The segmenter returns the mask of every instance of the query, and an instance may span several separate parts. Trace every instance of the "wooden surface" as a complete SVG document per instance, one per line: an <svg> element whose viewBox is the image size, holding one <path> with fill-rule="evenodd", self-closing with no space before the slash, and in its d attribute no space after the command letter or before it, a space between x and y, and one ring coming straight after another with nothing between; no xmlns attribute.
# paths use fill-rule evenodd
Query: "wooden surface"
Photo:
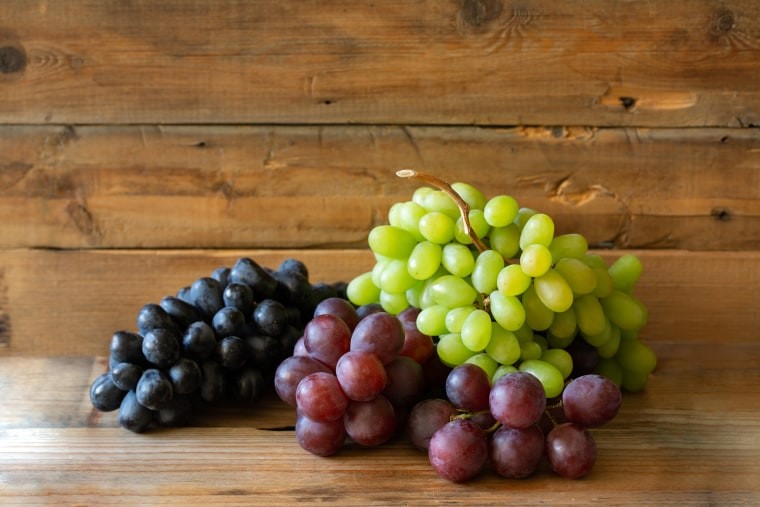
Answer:
<svg viewBox="0 0 760 507"><path fill-rule="evenodd" d="M760 166L760 3L754 0L588 1L433 0L360 2L307 0L203 2L176 0L158 2L3 0L0 9L0 505L280 505L329 503L339 505L760 505ZM192 427L135 435L119 427L114 413L97 413L88 399L89 385L106 367L109 339L114 330L134 328L137 309L246 254L271 267L289 255L305 259L315 281L347 280L372 266L365 239L372 226L385 222L390 204L410 197L415 185L392 177L395 170L408 167L475 184L491 195L502 192L555 217L558 232L581 232L608 259L633 251L645 262L638 293L651 314L643 335L660 359L646 392L626 395L619 418L595 432L600 456L592 475L578 481L559 479L545 469L526 481L507 481L489 472L470 484L456 486L439 478L402 435L379 449L349 448L329 460L307 454L295 441L292 410L270 395L255 407L229 407L198 415Z"/></svg>

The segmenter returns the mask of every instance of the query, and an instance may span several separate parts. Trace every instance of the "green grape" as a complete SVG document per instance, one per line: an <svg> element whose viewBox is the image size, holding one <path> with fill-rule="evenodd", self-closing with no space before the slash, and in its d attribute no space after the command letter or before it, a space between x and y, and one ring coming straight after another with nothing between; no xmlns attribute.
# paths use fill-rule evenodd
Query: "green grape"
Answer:
<svg viewBox="0 0 760 507"><path fill-rule="evenodd" d="M441 263L446 270L453 275L464 278L470 275L474 269L475 259L472 252L467 246L457 243L449 243L443 247Z"/></svg>
<svg viewBox="0 0 760 507"><path fill-rule="evenodd" d="M564 312L571 308L573 301L573 293L571 288L567 281L555 269L550 269L544 274L534 279L534 284L535 292L543 304L553 312Z"/></svg>
<svg viewBox="0 0 760 507"><path fill-rule="evenodd" d="M475 265L471 276L472 280L473 286L478 292L486 294L496 290L498 274L504 267L504 259L499 253L493 250L485 250L479 254L475 261Z"/></svg>
<svg viewBox="0 0 760 507"><path fill-rule="evenodd" d="M647 383L649 374L645 372L622 369L622 377L621 386L623 390L634 393L643 391Z"/></svg>
<svg viewBox="0 0 760 507"><path fill-rule="evenodd" d="M433 211L425 214L420 220L418 226L423 237L429 241L442 245L448 243L454 239L455 229L455 224L454 219L441 212Z"/></svg>
<svg viewBox="0 0 760 507"><path fill-rule="evenodd" d="M554 268L567 282L572 290L573 294L580 295L591 293L597 287L597 277L593 269L579 259L566 257L557 261Z"/></svg>
<svg viewBox="0 0 760 507"><path fill-rule="evenodd" d="M461 333L461 338L466 347L476 352L484 350L488 344L491 337L492 330L491 317L488 312L480 309L476 309L467 316L462 326Z"/></svg>
<svg viewBox="0 0 760 507"><path fill-rule="evenodd" d="M540 334L536 334L534 335L534 339L533 341L537 343L541 347L542 351L542 353L547 350L548 350L549 346L548 342L545 337L545 336Z"/></svg>
<svg viewBox="0 0 760 507"><path fill-rule="evenodd" d="M368 244L372 251L383 256L399 259L407 259L417 242L412 234L405 230L391 225L380 225L373 228L368 235Z"/></svg>
<svg viewBox="0 0 760 507"><path fill-rule="evenodd" d="M564 258L571 258L582 259L587 252L588 248L588 244L586 238L579 234L571 233L557 236L553 239L549 246L552 257L555 261Z"/></svg>
<svg viewBox="0 0 760 507"><path fill-rule="evenodd" d="M611 325L611 331L609 339L604 343L597 347L597 352L600 357L609 358L614 357L618 350L621 340L621 329L614 325Z"/></svg>
<svg viewBox="0 0 760 507"><path fill-rule="evenodd" d="M447 314L445 320L445 325L449 333L461 333L462 327L465 320L476 308L472 304L451 309Z"/></svg>
<svg viewBox="0 0 760 507"><path fill-rule="evenodd" d="M562 348L552 348L544 351L539 359L553 365L562 375L563 379L567 379L571 375L573 368L573 362L571 354Z"/></svg>
<svg viewBox="0 0 760 507"><path fill-rule="evenodd" d="M594 368L594 372L607 378L614 382L618 387L622 387L623 374L623 370L614 358L599 358L598 365Z"/></svg>
<svg viewBox="0 0 760 507"><path fill-rule="evenodd" d="M486 222L493 227L504 227L513 223L517 215L519 207L517 201L512 197L508 195L497 195L488 200L483 208Z"/></svg>
<svg viewBox="0 0 760 507"><path fill-rule="evenodd" d="M372 281L375 286L380 287L382 274L384 270L388 265L392 259L390 258L379 258L373 267L371 273L371 277Z"/></svg>
<svg viewBox="0 0 760 507"><path fill-rule="evenodd" d="M606 270L608 267L605 261L599 254L588 253L579 259L591 267L595 267L602 268Z"/></svg>
<svg viewBox="0 0 760 507"><path fill-rule="evenodd" d="M523 343L534 340L535 333L534 332L527 323L523 323L519 328L513 331L519 342Z"/></svg>
<svg viewBox="0 0 760 507"><path fill-rule="evenodd" d="M549 270L552 264L552 259L551 254L546 246L539 244L531 244L524 249L520 256L520 265L522 269L528 276L535 277L541 276Z"/></svg>
<svg viewBox="0 0 760 507"><path fill-rule="evenodd" d="M519 370L514 366L501 364L503 365L498 366L491 378L491 385L495 384L496 381L503 376L509 373L513 373Z"/></svg>
<svg viewBox="0 0 760 507"><path fill-rule="evenodd" d="M554 398L561 394L564 387L564 378L561 372L552 364L539 359L529 359L521 363L519 367L520 371L528 372L535 376L540 381L544 388L545 392L547 398Z"/></svg>
<svg viewBox="0 0 760 507"><path fill-rule="evenodd" d="M574 338L577 332L577 323L575 311L571 308L563 312L555 313L553 321L548 330L554 337L562 339L570 339Z"/></svg>
<svg viewBox="0 0 760 507"><path fill-rule="evenodd" d="M425 280L433 276L437 271L441 265L442 253L442 249L440 245L428 241L424 241L417 244L410 255L407 264L407 269L410 276L417 280Z"/></svg>
<svg viewBox="0 0 760 507"><path fill-rule="evenodd" d="M423 282L423 286L420 293L419 302L419 308L423 309L438 303L434 300L432 286L441 276L447 274L445 270L441 267L438 272L428 279Z"/></svg>
<svg viewBox="0 0 760 507"><path fill-rule="evenodd" d="M601 305L609 319L616 325L623 329L637 329L643 326L646 320L645 314L641 304L632 296L624 292L617 290L613 290L609 296L600 300Z"/></svg>
<svg viewBox="0 0 760 507"><path fill-rule="evenodd" d="M535 331L543 331L549 328L554 318L554 313L550 308L546 307L537 294L533 284L523 293L521 301L525 311L525 322Z"/></svg>
<svg viewBox="0 0 760 507"><path fill-rule="evenodd" d="M603 332L607 323L607 318L603 309L598 299L594 295L588 294L575 299L573 305L579 330L585 335L593 336Z"/></svg>
<svg viewBox="0 0 760 507"><path fill-rule="evenodd" d="M462 182L456 182L451 184L452 189L466 202L471 209L482 210L487 202L487 199L483 193L473 185Z"/></svg>
<svg viewBox="0 0 760 507"><path fill-rule="evenodd" d="M497 362L503 365L511 365L520 359L521 353L520 343L514 333L503 328L497 323L493 323L491 336L488 344L484 351Z"/></svg>
<svg viewBox="0 0 760 507"><path fill-rule="evenodd" d="M446 306L440 305L433 305L420 311L416 319L416 326L421 333L431 336L439 336L447 333L448 331L445 325L445 318L449 310Z"/></svg>
<svg viewBox="0 0 760 507"><path fill-rule="evenodd" d="M522 230L529 219L533 216L538 213L536 210L527 207L519 208L517 215L515 218L514 222L520 231Z"/></svg>
<svg viewBox="0 0 760 507"><path fill-rule="evenodd" d="M412 195L412 201L420 206L425 207L425 201L430 193L434 192L436 190L430 187L423 186L416 188Z"/></svg>
<svg viewBox="0 0 760 507"><path fill-rule="evenodd" d="M388 221L390 225L397 227L401 227L400 212L403 203L397 202L392 205L389 209L388 214Z"/></svg>
<svg viewBox="0 0 760 507"><path fill-rule="evenodd" d="M643 268L640 260L634 254L625 254L614 261L608 270L613 282L614 288L620 291L627 292L631 291L640 277Z"/></svg>
<svg viewBox="0 0 760 507"><path fill-rule="evenodd" d="M608 296L613 291L613 282L611 276L610 276L606 267L590 266L595 275L597 280L597 284L592 292L592 294L598 298L603 298Z"/></svg>
<svg viewBox="0 0 760 507"><path fill-rule="evenodd" d="M520 232L518 228L515 224L510 224L504 227L494 228L490 229L489 240L491 249L498 251L505 259L510 259L515 257L519 250L519 242Z"/></svg>
<svg viewBox="0 0 760 507"><path fill-rule="evenodd" d="M552 333L551 328L546 332L546 337L549 347L554 348L561 349L565 349L575 340L576 334L574 333L573 335L565 337L560 337L556 336ZM556 321L556 316L561 314L554 315Z"/></svg>
<svg viewBox="0 0 760 507"><path fill-rule="evenodd" d="M385 263L384 267L379 275L379 286L382 291L396 294L403 293L414 285L416 281L409 273L407 269L407 260L391 259Z"/></svg>
<svg viewBox="0 0 760 507"><path fill-rule="evenodd" d="M419 281L412 286L405 293L406 298L410 306L413 306L417 308L421 308L421 296L425 286L425 281Z"/></svg>
<svg viewBox="0 0 760 507"><path fill-rule="evenodd" d="M441 335L436 346L436 350L440 360L447 366L452 367L462 364L469 358L476 353L466 347L462 341L461 336L457 333L448 333L450 334Z"/></svg>
<svg viewBox="0 0 760 507"><path fill-rule="evenodd" d="M482 210L470 210L468 214L468 218L472 229L478 238L483 238L487 236L490 230L490 226L486 223ZM464 222L461 216L456 220L455 227L455 240L464 245L469 245L473 243L471 236L464 231Z"/></svg>
<svg viewBox="0 0 760 507"><path fill-rule="evenodd" d="M381 290L379 298L379 303L386 312L394 315L399 313L409 307L409 304L404 293L389 293Z"/></svg>
<svg viewBox="0 0 760 507"><path fill-rule="evenodd" d="M516 297L503 295L498 290L490 293L490 307L491 313L495 321L503 328L510 331L517 331L522 327L526 319L526 315L525 310L520 300Z"/></svg>
<svg viewBox="0 0 760 507"><path fill-rule="evenodd" d="M520 246L523 250L530 245L539 244L548 248L554 237L554 224L552 219L547 215L543 213L537 213L529 218L521 230L520 241Z"/></svg>
<svg viewBox="0 0 760 507"><path fill-rule="evenodd" d="M425 196L423 207L430 212L439 212L446 215L454 221L460 214L459 208L451 197L443 191L439 190L434 190Z"/></svg>
<svg viewBox="0 0 760 507"><path fill-rule="evenodd" d="M595 334L591 334L583 333L583 337L586 342L595 347L600 347L607 343L612 337L612 326L609 320L605 316L605 324L603 330L599 333Z"/></svg>
<svg viewBox="0 0 760 507"><path fill-rule="evenodd" d="M435 280L430 286L431 294L433 299L437 304L441 304L450 308L469 305L473 303L477 296L477 291L463 279L452 275L443 275Z"/></svg>
<svg viewBox="0 0 760 507"><path fill-rule="evenodd" d="M380 290L372 281L372 272L370 271L359 275L351 280L346 287L346 294L348 298L354 305L359 306L367 304L379 302L380 294Z"/></svg>
<svg viewBox="0 0 760 507"><path fill-rule="evenodd" d="M465 361L467 363L475 364L485 371L489 379L491 378L498 368L499 364L486 353L476 353Z"/></svg>
<svg viewBox="0 0 760 507"><path fill-rule="evenodd" d="M413 235L418 242L424 239L419 230L419 221L427 212L427 210L417 203L413 201L408 201L403 203L399 210L399 220L398 227L402 228Z"/></svg>
<svg viewBox="0 0 760 507"><path fill-rule="evenodd" d="M525 292L532 282L532 278L524 273L519 264L510 264L501 269L497 277L497 287L500 292L508 296L518 296Z"/></svg>
<svg viewBox="0 0 760 507"><path fill-rule="evenodd" d="M521 351L520 359L523 361L532 360L538 359L543 352L542 346L534 341L530 342L520 343L520 347Z"/></svg>
<svg viewBox="0 0 760 507"><path fill-rule="evenodd" d="M638 329L629 330L621 329L621 340L635 339L639 339L640 330Z"/></svg>
<svg viewBox="0 0 760 507"><path fill-rule="evenodd" d="M656 356L650 348L639 340L621 340L615 358L623 369L633 371L649 373L655 369L657 361Z"/></svg>

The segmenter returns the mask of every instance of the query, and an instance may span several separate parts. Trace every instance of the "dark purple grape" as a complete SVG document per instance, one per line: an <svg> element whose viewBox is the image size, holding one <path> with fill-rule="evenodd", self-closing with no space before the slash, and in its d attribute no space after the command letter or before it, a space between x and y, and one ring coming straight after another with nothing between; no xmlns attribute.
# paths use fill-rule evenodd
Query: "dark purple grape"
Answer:
<svg viewBox="0 0 760 507"><path fill-rule="evenodd" d="M182 347L184 351L189 357L202 360L208 358L215 351L217 342L214 332L210 325L203 321L199 321L193 323L186 329L182 339Z"/></svg>
<svg viewBox="0 0 760 507"><path fill-rule="evenodd" d="M447 423L434 434L429 443L428 454L431 465L440 476L452 482L464 482L473 478L479 474L485 466L488 456L488 447L486 434L479 426L467 419L456 419Z"/></svg>
<svg viewBox="0 0 760 507"><path fill-rule="evenodd" d="M218 312L224 305L222 294L223 287L218 280L210 277L203 277L196 280L191 286L190 296L193 304L196 306L205 319L210 320L216 312Z"/></svg>
<svg viewBox="0 0 760 507"><path fill-rule="evenodd" d="M323 300L316 306L313 313L313 317L326 314L336 316L345 322L351 331L353 331L359 321L359 318L353 305L348 301L344 299L336 297L331 297Z"/></svg>
<svg viewBox="0 0 760 507"><path fill-rule="evenodd" d="M112 335L110 346L110 357L114 363L125 362L140 364L144 364L146 360L142 352L142 347L143 337L136 333L125 331L117 331Z"/></svg>
<svg viewBox="0 0 760 507"><path fill-rule="evenodd" d="M295 395L298 384L304 377L311 373L318 372L332 372L327 366L309 356L290 356L280 363L276 369L274 377L274 384L275 390L280 399L292 406L296 406L296 399Z"/></svg>
<svg viewBox="0 0 760 507"><path fill-rule="evenodd" d="M315 372L306 376L299 382L296 392L296 405L299 413L306 416L313 421L328 422L342 418L344 414L349 401L342 389L335 374L323 372Z"/></svg>
<svg viewBox="0 0 760 507"><path fill-rule="evenodd" d="M179 328L184 329L194 322L202 320L202 316L195 306L179 298L171 296L166 296L161 300L160 305L162 309L166 312L179 327Z"/></svg>
<svg viewBox="0 0 760 507"><path fill-rule="evenodd" d="M231 370L236 370L242 367L248 359L248 348L245 342L238 337L234 336L227 336L217 343L217 347L216 356L221 366L226 369Z"/></svg>
<svg viewBox="0 0 760 507"><path fill-rule="evenodd" d="M235 263L231 269L229 277L229 282L234 283L243 283L248 285L252 288L255 300L259 300L274 297L277 286L277 281L270 272L263 268L253 260L249 258L241 258Z"/></svg>
<svg viewBox="0 0 760 507"><path fill-rule="evenodd" d="M162 408L156 412L155 417L157 423L163 426L173 426L177 427L186 425L191 418L193 406L190 397L182 395L176 395Z"/></svg>
<svg viewBox="0 0 760 507"><path fill-rule="evenodd" d="M189 304L194 305L193 300L191 296L191 286L186 286L179 289L176 294L177 298Z"/></svg>
<svg viewBox="0 0 760 507"><path fill-rule="evenodd" d="M340 357L348 351L351 341L351 332L346 323L338 317L328 314L316 316L304 327L304 345L311 356L334 369Z"/></svg>
<svg viewBox="0 0 760 507"><path fill-rule="evenodd" d="M263 370L270 371L276 367L280 362L283 355L283 344L276 338L265 335L253 335L245 339L245 343L249 361L255 366Z"/></svg>
<svg viewBox="0 0 760 507"><path fill-rule="evenodd" d="M211 274L211 278L217 279L222 287L228 285L231 269L227 267L222 266L215 269Z"/></svg>
<svg viewBox="0 0 760 507"><path fill-rule="evenodd" d="M311 285L311 305L315 308L322 301L329 298L338 296L334 287L330 284L323 282L318 282Z"/></svg>
<svg viewBox="0 0 760 507"><path fill-rule="evenodd" d="M538 379L530 373L518 371L509 373L499 378L492 387L489 399L490 411L497 420L508 427L517 428L526 428L535 424L540 420L546 406L546 398L544 388Z"/></svg>
<svg viewBox="0 0 760 507"><path fill-rule="evenodd" d="M142 352L146 359L152 364L160 368L167 368L173 364L179 359L181 351L179 343L175 335L172 331L161 328L151 330L145 334L142 343Z"/></svg>
<svg viewBox="0 0 760 507"><path fill-rule="evenodd" d="M109 412L115 410L120 406L127 391L119 388L113 381L111 373L107 372L97 377L91 386L89 394L92 405L98 410L104 412Z"/></svg>
<svg viewBox="0 0 760 507"><path fill-rule="evenodd" d="M131 390L135 388L143 372L143 368L133 363L122 362L115 365L111 368L111 374L113 382L116 386L125 391Z"/></svg>
<svg viewBox="0 0 760 507"><path fill-rule="evenodd" d="M582 339L575 339L566 349L572 359L573 368L570 376L574 378L593 372L599 363L599 355L597 349Z"/></svg>
<svg viewBox="0 0 760 507"><path fill-rule="evenodd" d="M602 425L612 420L617 414L622 402L622 393L616 384L611 380L603 376L595 374L587 374L571 381L565 388L562 395L563 411L568 420L588 428Z"/></svg>
<svg viewBox="0 0 760 507"><path fill-rule="evenodd" d="M286 304L299 307L309 305L311 298L311 285L308 279L297 271L282 272L278 271L273 274L278 283L277 294L276 299Z"/></svg>
<svg viewBox="0 0 760 507"><path fill-rule="evenodd" d="M411 407L416 403L421 400L424 394L425 386L424 376L422 366L411 358L404 356L400 356L395 359L385 366L387 377L387 382L382 394L387 397L395 407Z"/></svg>
<svg viewBox="0 0 760 507"><path fill-rule="evenodd" d="M359 321L351 335L350 344L350 349L354 351L362 351L374 353L385 365L396 358L404 345L405 333L402 324L395 316L385 312L372 314Z"/></svg>
<svg viewBox="0 0 760 507"><path fill-rule="evenodd" d="M211 325L218 340L219 339L230 336L237 336L241 334L245 325L245 318L242 312L236 308L232 307L223 307L213 317Z"/></svg>
<svg viewBox="0 0 760 507"><path fill-rule="evenodd" d="M176 363L169 368L168 375L172 383L175 394L189 394L194 392L200 387L201 381L201 371L199 365L193 360L186 358L180 358Z"/></svg>
<svg viewBox="0 0 760 507"><path fill-rule="evenodd" d="M587 475L591 470L596 460L596 443L588 430L574 423L565 423L555 427L546 437L546 455L553 470L560 476L575 479Z"/></svg>
<svg viewBox="0 0 760 507"><path fill-rule="evenodd" d="M234 384L231 386L232 390L232 394L235 399L241 401L255 401L260 397L265 387L265 382L260 370L252 368L245 368L236 376Z"/></svg>
<svg viewBox="0 0 760 507"><path fill-rule="evenodd" d="M372 400L360 402L356 401L349 402L343 420L346 432L351 439L364 446L377 446L386 442L393 436L397 423L396 415L392 404L381 394Z"/></svg>
<svg viewBox="0 0 760 507"><path fill-rule="evenodd" d="M143 406L152 410L160 410L172 399L173 391L172 383L166 374L157 369L152 368L144 371L135 389L137 400Z"/></svg>
<svg viewBox="0 0 760 507"><path fill-rule="evenodd" d="M378 303L369 303L356 308L356 313L359 320L361 320L370 315L376 313L385 312L384 308Z"/></svg>
<svg viewBox="0 0 760 507"><path fill-rule="evenodd" d="M159 304L150 303L143 306L138 313L137 320L137 327L140 333L144 335L155 329L166 329L171 331L177 333L179 329L176 322L170 316Z"/></svg>
<svg viewBox="0 0 760 507"><path fill-rule="evenodd" d="M288 324L288 317L285 306L281 303L272 299L264 299L256 306L253 312L253 321L260 332L269 336L276 336L280 335Z"/></svg>
<svg viewBox="0 0 760 507"><path fill-rule="evenodd" d="M296 423L295 432L298 443L305 450L315 455L324 457L333 455L338 452L343 445L347 436L341 419L329 422L322 422L314 421L304 416L298 416Z"/></svg>
<svg viewBox="0 0 760 507"><path fill-rule="evenodd" d="M502 426L492 434L489 443L489 452L491 464L496 472L503 477L515 479L528 477L537 469L544 452L544 434L537 426L533 425L522 429L512 428Z"/></svg>
<svg viewBox="0 0 760 507"><path fill-rule="evenodd" d="M236 308L244 315L250 315L253 310L254 299L253 296L253 292L250 286L242 283L231 283L226 286L223 292L223 301L225 306Z"/></svg>
<svg viewBox="0 0 760 507"><path fill-rule="evenodd" d="M309 279L309 272L307 266L300 260L293 258L285 258L277 268L277 272L294 272L299 274L305 278Z"/></svg>
<svg viewBox="0 0 760 507"><path fill-rule="evenodd" d="M201 363L201 382L200 391L201 399L207 402L212 403L220 400L224 395L226 387L224 374L221 366L216 361L208 360Z"/></svg>
<svg viewBox="0 0 760 507"><path fill-rule="evenodd" d="M491 391L490 381L485 371L480 367L474 364L468 363L464 363L453 368L447 377L445 385L447 398L458 408L474 412L489 409L489 395Z"/></svg>
<svg viewBox="0 0 760 507"><path fill-rule="evenodd" d="M138 433L147 430L153 420L154 412L139 403L136 397L135 391L128 391L124 397L119 408L118 417L119 424L124 428L130 431Z"/></svg>
<svg viewBox="0 0 760 507"><path fill-rule="evenodd" d="M427 451L429 446L430 439L436 431L442 427L458 414L457 408L447 400L439 398L429 398L419 402L412 408L407 421L408 434L411 441L418 449Z"/></svg>

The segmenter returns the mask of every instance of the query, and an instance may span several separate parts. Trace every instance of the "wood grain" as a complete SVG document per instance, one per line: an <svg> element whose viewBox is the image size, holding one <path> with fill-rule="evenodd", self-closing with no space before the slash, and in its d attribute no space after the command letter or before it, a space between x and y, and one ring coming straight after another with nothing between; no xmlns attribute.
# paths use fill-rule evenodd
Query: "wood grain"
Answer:
<svg viewBox="0 0 760 507"><path fill-rule="evenodd" d="M755 0L678 0L667 2L583 2L468 0L413 2L383 0L370 3L303 1L237 1L218 3L167 0L157 5L138 2L103 2L90 0L32 3L22 0L3 1L0 31L0 123L353 123L402 124L715 126L746 127L760 123L760 93L756 85L760 34L760 8Z"/></svg>
<svg viewBox="0 0 760 507"><path fill-rule="evenodd" d="M0 128L0 247L109 248L251 248L364 247L369 229L386 221L391 203L408 200L418 183L396 179L394 170L408 167L428 171L450 181L469 181L490 195L509 192L523 205L547 212L556 220L558 232L582 232L596 246L626 248L663 248L701 250L757 250L760 246L760 133L755 129L514 128L351 126L294 127L196 126L8 126Z"/></svg>

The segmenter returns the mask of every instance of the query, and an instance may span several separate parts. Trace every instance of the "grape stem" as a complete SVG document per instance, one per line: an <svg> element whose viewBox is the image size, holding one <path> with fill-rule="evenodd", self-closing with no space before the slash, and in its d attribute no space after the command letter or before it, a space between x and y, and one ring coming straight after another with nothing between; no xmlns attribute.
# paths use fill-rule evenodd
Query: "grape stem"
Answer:
<svg viewBox="0 0 760 507"><path fill-rule="evenodd" d="M483 252L489 248L480 240L470 223L469 216L470 207L462 198L451 186L450 184L441 179L429 174L420 172L410 169L403 169L396 171L396 177L418 180L435 187L447 194L454 201L458 208L462 219L464 231L472 240L479 252Z"/></svg>

